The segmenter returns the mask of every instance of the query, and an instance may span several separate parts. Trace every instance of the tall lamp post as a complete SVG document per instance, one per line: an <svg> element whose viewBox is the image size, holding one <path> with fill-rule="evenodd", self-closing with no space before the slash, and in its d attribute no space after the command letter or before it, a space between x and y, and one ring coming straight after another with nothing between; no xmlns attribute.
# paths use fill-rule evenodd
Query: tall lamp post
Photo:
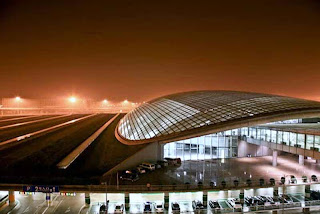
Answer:
<svg viewBox="0 0 320 214"><path fill-rule="evenodd" d="M18 111L17 113L20 114L20 107L21 97L18 96L16 97L15 98L16 103L17 101Z"/></svg>

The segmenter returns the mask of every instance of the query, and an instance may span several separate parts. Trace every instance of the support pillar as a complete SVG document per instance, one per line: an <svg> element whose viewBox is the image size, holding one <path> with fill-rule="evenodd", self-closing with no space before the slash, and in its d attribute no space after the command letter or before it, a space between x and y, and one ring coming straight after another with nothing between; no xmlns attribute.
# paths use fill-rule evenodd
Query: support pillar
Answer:
<svg viewBox="0 0 320 214"><path fill-rule="evenodd" d="M240 202L243 208L244 202L244 189L240 189L240 193L239 196Z"/></svg>
<svg viewBox="0 0 320 214"><path fill-rule="evenodd" d="M86 191L85 196L85 205L88 206L90 205L90 193L87 193Z"/></svg>
<svg viewBox="0 0 320 214"><path fill-rule="evenodd" d="M49 207L51 204L51 193L46 193L46 201Z"/></svg>
<svg viewBox="0 0 320 214"><path fill-rule="evenodd" d="M15 196L14 191L9 191L9 195L8 193L9 197L9 205L11 205L15 203Z"/></svg>
<svg viewBox="0 0 320 214"><path fill-rule="evenodd" d="M273 190L273 198L277 200L279 198L279 194L278 187L274 187Z"/></svg>
<svg viewBox="0 0 320 214"><path fill-rule="evenodd" d="M164 208L168 210L169 208L169 194L170 193L166 192L164 194Z"/></svg>
<svg viewBox="0 0 320 214"><path fill-rule="evenodd" d="M273 150L273 155L272 164L273 166L277 166L277 162L278 152L279 151Z"/></svg>
<svg viewBox="0 0 320 214"><path fill-rule="evenodd" d="M125 192L125 210L128 211L129 211L130 207L130 202L129 193L127 192Z"/></svg>
<svg viewBox="0 0 320 214"><path fill-rule="evenodd" d="M320 164L320 159L316 159L316 164Z"/></svg>
<svg viewBox="0 0 320 214"><path fill-rule="evenodd" d="M279 187L273 187L273 198L276 200L280 199L279 198ZM276 214L279 212L277 210L273 210L272 213L272 214Z"/></svg>
<svg viewBox="0 0 320 214"><path fill-rule="evenodd" d="M299 165L304 165L304 156L303 155L299 155Z"/></svg>
<svg viewBox="0 0 320 214"><path fill-rule="evenodd" d="M310 198L311 194L311 190L310 185L306 184L308 185L305 185L305 198ZM310 213L310 208L303 208L303 213L307 214Z"/></svg>
<svg viewBox="0 0 320 214"><path fill-rule="evenodd" d="M310 198L311 194L311 190L310 185L305 185L305 196L306 198Z"/></svg>
<svg viewBox="0 0 320 214"><path fill-rule="evenodd" d="M207 207L208 201L208 191L203 191L203 203L204 207Z"/></svg>

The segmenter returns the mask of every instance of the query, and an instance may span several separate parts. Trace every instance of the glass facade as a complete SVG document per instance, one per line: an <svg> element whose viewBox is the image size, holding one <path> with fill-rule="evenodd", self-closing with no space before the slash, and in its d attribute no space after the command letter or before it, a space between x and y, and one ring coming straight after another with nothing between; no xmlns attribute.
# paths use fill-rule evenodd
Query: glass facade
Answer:
<svg viewBox="0 0 320 214"><path fill-rule="evenodd" d="M164 147L164 157L179 158L183 160L200 160L222 158L230 158L238 156L238 141L240 138L244 139L249 138L259 140L254 143L259 145L259 142L264 141L310 150L320 151L320 136L316 135L304 134L286 131L281 131L272 129L256 127L243 127L243 128L231 130L189 139L168 143Z"/></svg>
<svg viewBox="0 0 320 214"><path fill-rule="evenodd" d="M175 135L192 130L195 132L201 128L209 126L218 126L229 122L248 119L249 118L277 114L285 114L292 111L299 112L306 110L320 111L320 103L318 102L286 97L271 95L254 93L230 91L193 91L165 96L145 103L124 116L119 122L117 132L122 139L132 141L151 140L155 141L161 137L161 139L172 139ZM254 137L258 135L263 138L268 136L264 133L256 133L257 129L249 133ZM288 120L283 123L290 123L295 122L294 120ZM285 140L288 137L285 133Z"/></svg>
<svg viewBox="0 0 320 214"><path fill-rule="evenodd" d="M237 157L238 140L238 136L237 136L235 131L232 131L233 135L229 132L221 132L216 134L212 134L180 141L169 143L164 146L164 157L179 158L183 160L200 160L220 158L224 158Z"/></svg>

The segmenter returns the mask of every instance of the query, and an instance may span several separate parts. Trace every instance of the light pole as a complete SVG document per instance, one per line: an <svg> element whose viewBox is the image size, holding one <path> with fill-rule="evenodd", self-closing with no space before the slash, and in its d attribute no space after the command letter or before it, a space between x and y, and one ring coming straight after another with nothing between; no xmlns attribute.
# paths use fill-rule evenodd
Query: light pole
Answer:
<svg viewBox="0 0 320 214"><path fill-rule="evenodd" d="M18 116L20 113L20 107L21 97L17 96L16 98L15 96L15 101L17 102L18 110L17 109Z"/></svg>

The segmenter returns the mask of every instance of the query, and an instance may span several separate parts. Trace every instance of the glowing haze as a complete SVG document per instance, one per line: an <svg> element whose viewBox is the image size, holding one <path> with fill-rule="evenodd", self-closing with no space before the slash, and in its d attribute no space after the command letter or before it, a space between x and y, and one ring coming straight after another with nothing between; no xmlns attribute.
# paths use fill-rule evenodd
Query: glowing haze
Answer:
<svg viewBox="0 0 320 214"><path fill-rule="evenodd" d="M320 100L320 5L319 1L276 0L184 1L93 1L71 0L66 1L44 0L5 0L0 2L0 97L52 97L76 95L90 98L122 101L126 99L137 102L141 102L162 95L182 91L209 89L240 90L271 93Z"/></svg>

